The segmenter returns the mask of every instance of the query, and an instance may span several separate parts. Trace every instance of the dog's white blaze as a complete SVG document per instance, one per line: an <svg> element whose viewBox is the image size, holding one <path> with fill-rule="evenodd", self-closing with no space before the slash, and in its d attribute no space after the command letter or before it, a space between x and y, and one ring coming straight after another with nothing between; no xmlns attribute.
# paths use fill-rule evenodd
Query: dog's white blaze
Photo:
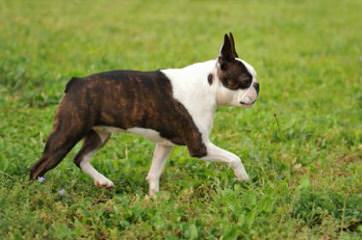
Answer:
<svg viewBox="0 0 362 240"><path fill-rule="evenodd" d="M246 67L248 71L253 77L253 82L257 81L256 80L256 77L257 75L256 71L253 66L250 65L250 64L243 60L239 58L237 58L235 59L243 63Z"/></svg>

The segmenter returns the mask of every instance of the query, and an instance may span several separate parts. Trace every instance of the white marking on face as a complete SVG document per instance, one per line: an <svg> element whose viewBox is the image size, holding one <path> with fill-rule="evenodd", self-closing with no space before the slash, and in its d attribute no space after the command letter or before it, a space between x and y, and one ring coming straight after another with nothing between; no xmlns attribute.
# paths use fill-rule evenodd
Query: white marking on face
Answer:
<svg viewBox="0 0 362 240"><path fill-rule="evenodd" d="M255 69L248 63L245 61L241 59L237 58L237 60L242 62L246 67L248 71L252 76L252 82L250 86L245 92L241 94L241 96L239 100L239 105L242 101L244 103L243 106L244 107L251 107L253 103L257 100L258 94L254 86L254 83L257 83L257 77L256 79L257 74Z"/></svg>
<svg viewBox="0 0 362 240"><path fill-rule="evenodd" d="M253 80L255 79L256 82L256 78L257 74L256 71L253 66L246 62L246 61L239 58L237 58L235 59L243 63L248 70L248 72L253 76Z"/></svg>

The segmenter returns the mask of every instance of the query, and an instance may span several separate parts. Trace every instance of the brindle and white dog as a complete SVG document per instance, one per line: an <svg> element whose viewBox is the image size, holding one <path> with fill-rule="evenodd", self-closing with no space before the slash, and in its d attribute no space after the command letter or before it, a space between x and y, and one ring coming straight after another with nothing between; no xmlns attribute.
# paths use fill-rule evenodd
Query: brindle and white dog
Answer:
<svg viewBox="0 0 362 240"><path fill-rule="evenodd" d="M167 158L174 145L186 145L191 156L210 161L219 161L229 164L238 180L248 180L248 176L239 157L234 154L214 145L209 138L213 123L214 114L217 107L221 105L248 107L253 105L258 95L259 85L256 79L256 73L253 67L244 61L238 58L232 34L224 35L224 41L217 59L191 65L178 69L167 69L149 72L131 71L127 70L98 73L82 78L72 78L68 83L65 89L65 94L60 103L56 114L53 130L48 139L41 159L33 165L30 175L31 179L43 177L45 173L56 166L80 139L84 139L83 145L73 162L94 180L96 186L108 188L113 187L113 182L100 173L91 165L90 160L93 153L103 145L114 131L125 131L142 135L156 143L150 170L146 178L149 182L149 194L153 195L159 191L159 179L161 175Z"/></svg>

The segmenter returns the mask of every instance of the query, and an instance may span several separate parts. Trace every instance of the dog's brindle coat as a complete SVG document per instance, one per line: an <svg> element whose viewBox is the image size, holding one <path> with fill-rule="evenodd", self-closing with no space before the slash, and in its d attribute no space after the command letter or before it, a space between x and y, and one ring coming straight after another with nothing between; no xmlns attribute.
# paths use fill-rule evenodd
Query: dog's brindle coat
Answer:
<svg viewBox="0 0 362 240"><path fill-rule="evenodd" d="M78 141L84 138L83 146L76 156L74 162L87 173L95 179L96 186L112 187L113 183L95 170L89 163L89 157L95 150L103 145L110 136L108 129L114 128L126 130L135 128L156 131L165 142L157 145L148 179L150 180L150 195L158 191L158 180L164 165L164 161L171 149L171 145L186 145L191 156L208 159L208 155L220 150L207 141L194 121L193 117L188 110L175 96L172 83L166 73L161 71L148 72L130 71L112 71L91 75L84 78L72 78L68 83L65 89L65 94L60 103L55 118L53 130L48 139L42 158L31 168L31 180L43 175L59 163ZM215 78L219 79L224 88L234 91L251 87L253 77L245 63L236 59L237 56L232 35L225 35L223 47L217 62L218 67L216 71L208 73L205 80L210 87L215 84ZM237 176L242 179L247 179L247 175L241 163L236 163L235 156L227 156L228 159L235 159L227 161L234 169ZM253 86L257 92L259 87L255 80Z"/></svg>
<svg viewBox="0 0 362 240"><path fill-rule="evenodd" d="M98 147L100 142L92 128L96 126L106 126L119 128L124 130L135 127L152 129L160 133L160 136L169 140L174 144L187 146L191 155L195 157L202 157L206 155L206 148L202 140L201 135L194 123L192 118L183 105L173 98L171 84L165 75L159 71L153 72L121 71L112 71L89 76L83 79L73 78L66 87L65 94L59 106L55 119L54 131L50 136L45 148L43 160L33 167L32 178L43 175L47 171L55 166L80 139L86 136L85 147L91 149ZM74 162L79 166L82 154L78 154Z"/></svg>

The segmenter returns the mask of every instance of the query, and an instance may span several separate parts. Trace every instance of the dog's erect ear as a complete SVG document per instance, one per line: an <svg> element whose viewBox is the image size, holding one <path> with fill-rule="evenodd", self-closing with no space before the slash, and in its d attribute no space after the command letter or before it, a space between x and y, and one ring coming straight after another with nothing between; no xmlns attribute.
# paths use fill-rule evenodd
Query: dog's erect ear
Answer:
<svg viewBox="0 0 362 240"><path fill-rule="evenodd" d="M231 41L232 50L234 57L237 58L238 56L238 55L236 51L234 38L232 33L230 31L229 35L230 43Z"/></svg>
<svg viewBox="0 0 362 240"><path fill-rule="evenodd" d="M224 36L224 41L220 51L219 61L220 60L224 62L225 60L226 62L234 60L235 57L233 51L232 43L228 35L226 33Z"/></svg>

